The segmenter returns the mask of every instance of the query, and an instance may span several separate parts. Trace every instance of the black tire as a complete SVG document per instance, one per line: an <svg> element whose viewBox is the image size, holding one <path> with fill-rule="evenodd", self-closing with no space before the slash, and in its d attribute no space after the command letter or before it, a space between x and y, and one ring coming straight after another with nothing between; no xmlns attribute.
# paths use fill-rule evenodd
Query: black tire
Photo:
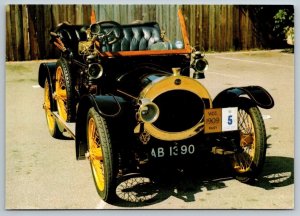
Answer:
<svg viewBox="0 0 300 216"><path fill-rule="evenodd" d="M97 191L99 195L104 201L108 202L112 202L116 197L116 173L115 162L113 152L112 144L107 124L104 118L101 117L98 112L96 112L94 108L91 108L88 113L87 118L87 142L89 154L89 158L93 175L94 181Z"/></svg>
<svg viewBox="0 0 300 216"><path fill-rule="evenodd" d="M52 112L54 104L52 97L52 87L49 83L49 82L48 78L45 79L44 90L44 105L46 120L48 129L51 136L58 139L62 139L65 138L62 133L59 129L56 118L53 116Z"/></svg>
<svg viewBox="0 0 300 216"><path fill-rule="evenodd" d="M65 58L60 58L57 62L56 66L55 83L56 102L57 106L58 114L67 122L71 122L75 121L76 110L75 91L69 64Z"/></svg>
<svg viewBox="0 0 300 216"><path fill-rule="evenodd" d="M257 106L252 103L249 99L245 98L240 98L238 110L238 128L241 134L240 145L240 150L232 156L231 161L232 166L236 179L244 183L252 184L255 180L261 171L265 161L266 153L266 132L264 122L260 111Z"/></svg>

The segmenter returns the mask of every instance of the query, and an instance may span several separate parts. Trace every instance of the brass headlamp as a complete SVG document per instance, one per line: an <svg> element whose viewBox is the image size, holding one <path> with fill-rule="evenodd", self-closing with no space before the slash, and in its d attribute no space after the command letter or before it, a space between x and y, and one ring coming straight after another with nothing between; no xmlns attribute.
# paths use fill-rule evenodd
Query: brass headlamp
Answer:
<svg viewBox="0 0 300 216"><path fill-rule="evenodd" d="M191 67L195 70L193 77L195 79L201 79L205 78L204 71L206 71L208 68L208 61L204 58L204 54L202 52L198 51L197 51L192 54L193 63L192 61Z"/></svg>

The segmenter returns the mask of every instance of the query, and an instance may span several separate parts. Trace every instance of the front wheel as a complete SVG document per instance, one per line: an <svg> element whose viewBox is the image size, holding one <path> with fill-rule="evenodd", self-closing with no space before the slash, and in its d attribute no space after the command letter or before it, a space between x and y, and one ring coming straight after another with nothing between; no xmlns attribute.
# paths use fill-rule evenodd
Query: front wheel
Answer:
<svg viewBox="0 0 300 216"><path fill-rule="evenodd" d="M87 138L89 158L95 185L97 189L98 193L103 200L109 202L116 197L115 181L116 177L115 173L114 164L112 145L108 128L107 124L104 118L101 117L98 112L96 112L94 108L91 108L88 113L87 122Z"/></svg>
<svg viewBox="0 0 300 216"><path fill-rule="evenodd" d="M253 105L250 100L245 98L241 98L238 109L238 128L240 132L240 139L239 148L238 152L233 155L231 159L231 163L236 177L239 181L246 183L252 183L262 169L265 160L266 152L266 132L264 122L260 111L257 106Z"/></svg>

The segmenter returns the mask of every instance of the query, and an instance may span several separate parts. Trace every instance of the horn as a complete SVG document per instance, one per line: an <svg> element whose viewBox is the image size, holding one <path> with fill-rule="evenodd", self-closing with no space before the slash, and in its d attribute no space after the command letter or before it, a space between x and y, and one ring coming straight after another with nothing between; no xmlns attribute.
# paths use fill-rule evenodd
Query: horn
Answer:
<svg viewBox="0 0 300 216"><path fill-rule="evenodd" d="M158 119L159 115L159 109L157 105L148 99L144 99L146 98L139 100L140 106L138 110L138 114L139 120L143 121L145 123L152 123L156 121Z"/></svg>

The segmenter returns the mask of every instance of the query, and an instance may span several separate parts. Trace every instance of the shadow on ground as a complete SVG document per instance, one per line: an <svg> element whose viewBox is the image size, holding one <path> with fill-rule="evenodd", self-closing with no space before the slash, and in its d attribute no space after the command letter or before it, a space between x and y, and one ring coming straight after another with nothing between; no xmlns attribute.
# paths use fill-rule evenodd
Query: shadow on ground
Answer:
<svg viewBox="0 0 300 216"><path fill-rule="evenodd" d="M195 194L200 193L204 190L207 191L217 190L226 187L226 181L233 179L230 175L230 171L229 167L224 166L224 159L217 158L207 160L205 162L192 163L183 169L180 168L172 169L158 165L154 166L149 170L143 174L137 173L127 175L121 178L116 191L119 199L113 204L122 207L139 207L152 205L163 201L172 196L187 202L195 202ZM262 173L253 186L270 190L289 185L294 183L294 158L270 156L266 158L266 162Z"/></svg>
<svg viewBox="0 0 300 216"><path fill-rule="evenodd" d="M294 159L292 158L271 156L273 157L267 157L266 160L262 174L258 179L256 185L254 185L254 186L263 188L267 190L271 190L280 187L287 186L293 184L294 184Z"/></svg>

